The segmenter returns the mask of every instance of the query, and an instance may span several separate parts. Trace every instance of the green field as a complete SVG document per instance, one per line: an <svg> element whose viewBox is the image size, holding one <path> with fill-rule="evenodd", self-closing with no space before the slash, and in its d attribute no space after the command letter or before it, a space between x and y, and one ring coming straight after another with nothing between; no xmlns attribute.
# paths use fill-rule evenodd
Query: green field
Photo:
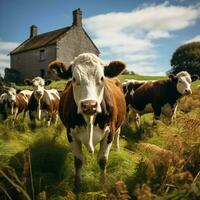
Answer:
<svg viewBox="0 0 200 200"><path fill-rule="evenodd" d="M150 76L134 75L120 75L119 78L122 82L127 79L144 80L160 80L167 79L167 77L165 76ZM46 88L54 88L63 89L65 87L66 83L66 81L64 80L60 80L58 81L54 81ZM33 89L29 86L20 85L22 86L17 86L17 88L22 89ZM200 80L199 80L192 83L192 87L194 88L198 86L199 84L200 86Z"/></svg>
<svg viewBox="0 0 200 200"><path fill-rule="evenodd" d="M123 124L120 142L120 152L113 145L110 155L107 168L107 178L106 183L102 184L99 179L99 169L96 162L97 146L94 155L89 154L85 147L83 150L86 158L82 174L83 182L82 193L75 194L73 185L74 177L74 169L71 149L66 137L66 131L60 121L54 127L46 128L42 122L37 124L37 128L33 130L30 129L28 115L23 123L21 120L23 115L20 115L17 123L13 126L10 119L0 123L0 199L5 200L9 199L18 200L24 199L59 200L94 200L98 199L119 200L133 199L146 200L196 200L200 198L200 108L200 89L194 89L193 94L182 99L178 111L176 124L170 125L164 117L156 126L152 126L152 114L147 114L142 117L142 128L137 133L130 117L129 125ZM165 77L120 76L121 81L128 78L151 80L160 79ZM50 87L64 88L65 81L56 81L51 84ZM200 83L196 82L194 87Z"/></svg>

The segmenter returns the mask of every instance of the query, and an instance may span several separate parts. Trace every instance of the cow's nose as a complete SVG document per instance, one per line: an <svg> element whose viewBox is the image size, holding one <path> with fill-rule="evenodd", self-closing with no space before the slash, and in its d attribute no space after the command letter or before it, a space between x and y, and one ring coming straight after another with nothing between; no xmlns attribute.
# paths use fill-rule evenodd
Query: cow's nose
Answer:
<svg viewBox="0 0 200 200"><path fill-rule="evenodd" d="M192 91L189 89L185 89L185 94L190 95L188 94L192 94Z"/></svg>
<svg viewBox="0 0 200 200"><path fill-rule="evenodd" d="M36 95L38 96L42 96L42 91L36 91Z"/></svg>
<svg viewBox="0 0 200 200"><path fill-rule="evenodd" d="M9 99L8 102L12 104L16 102L12 99Z"/></svg>
<svg viewBox="0 0 200 200"><path fill-rule="evenodd" d="M82 102L81 103L81 108L84 114L91 115L95 114L97 111L97 102L93 100L87 100Z"/></svg>

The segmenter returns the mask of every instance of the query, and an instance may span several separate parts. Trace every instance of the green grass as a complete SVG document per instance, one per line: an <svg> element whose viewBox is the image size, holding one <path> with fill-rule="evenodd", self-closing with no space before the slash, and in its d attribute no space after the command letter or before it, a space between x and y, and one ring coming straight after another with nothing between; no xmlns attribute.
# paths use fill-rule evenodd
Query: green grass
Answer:
<svg viewBox="0 0 200 200"><path fill-rule="evenodd" d="M51 199L63 198L70 192L74 190L73 184L74 180L74 172L73 159L70 146L68 144L64 127L60 123L55 127L48 128L40 127L33 131L27 126L29 120L27 117L24 124L16 124L16 127L10 128L9 124L9 120L0 126L0 169L2 170L12 177L7 170L7 166L12 167L21 181L24 175L24 165L28 161L23 159L26 154L26 150L30 148L31 164L34 182L34 189L36 194L45 191ZM83 182L82 197L87 199L92 195L98 196L97 191L103 191L99 194L105 194L112 191L115 183L119 180L126 180L132 176L139 160L139 156L122 148L119 153L114 147L111 151L107 169L108 174L106 186L103 186L99 181L99 167L96 160L98 148L98 145L94 155L88 153L87 148L83 148L85 156L85 162L82 173ZM15 196L15 189L6 181L1 182L1 177L0 182L12 197L14 194L14 199L20 199L20 195ZM28 172L26 188L28 187L28 193L31 195L30 177Z"/></svg>
<svg viewBox="0 0 200 200"><path fill-rule="evenodd" d="M48 128L44 127L43 123L38 123L37 127L34 131L30 129L28 116L22 124L20 114L18 122L12 127L10 119L0 123L0 170L2 170L15 182L20 185L17 178L22 182L26 180L23 186L32 199L30 165L32 169L34 191L36 197L46 194L47 198L51 200L78 199L126 199L128 194L132 199L158 199L169 200L196 199L200 198L200 190L199 169L200 163L199 159L200 155L200 122L199 118L200 112L199 105L200 91L196 89L192 95L181 100L177 116L177 123L170 126L165 118L154 127L152 127L152 114L147 114L142 117L142 129L137 133L132 121L128 126L124 124L122 128L120 143L121 148L118 152L113 145L110 154L107 169L107 181L103 185L99 180L99 167L96 161L97 153L99 146L97 145L94 155L90 154L84 146L83 150L85 157L85 161L82 172L83 184L82 192L79 194L73 194L74 189L73 185L74 179L74 164L70 146L67 140L66 131L59 120L58 125ZM14 200L23 199L21 194L0 174L0 199L6 199L5 190ZM64 87L66 81L55 81L49 87ZM128 78L140 79L145 79L144 77L130 76ZM157 77L146 77L146 81ZM31 164L28 162L29 151ZM121 76L123 80L128 76Z"/></svg>
<svg viewBox="0 0 200 200"><path fill-rule="evenodd" d="M162 80L168 78L165 76L151 76L137 75L120 75L119 78L122 82L123 81L126 79L130 79L141 80Z"/></svg>
<svg viewBox="0 0 200 200"><path fill-rule="evenodd" d="M151 76L135 75L120 75L119 78L122 82L127 79L144 80L160 80L167 79L167 76ZM67 82L66 80L58 80L56 81L52 81L52 83L48 86L46 87L49 89L53 88L60 89L64 89ZM32 90L32 87L31 86L19 85L16 87L19 89L27 89ZM196 88L199 84L200 86L200 80L196 81L192 83L192 88Z"/></svg>

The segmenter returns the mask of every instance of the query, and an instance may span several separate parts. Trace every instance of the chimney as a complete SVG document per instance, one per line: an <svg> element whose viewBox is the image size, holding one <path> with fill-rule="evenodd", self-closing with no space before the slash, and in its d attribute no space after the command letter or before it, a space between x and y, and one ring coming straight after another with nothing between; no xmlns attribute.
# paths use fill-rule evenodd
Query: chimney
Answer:
<svg viewBox="0 0 200 200"><path fill-rule="evenodd" d="M79 8L73 11L73 26L82 26L82 12L80 8Z"/></svg>
<svg viewBox="0 0 200 200"><path fill-rule="evenodd" d="M32 38L36 36L37 36L37 26L33 25L30 27L30 38Z"/></svg>

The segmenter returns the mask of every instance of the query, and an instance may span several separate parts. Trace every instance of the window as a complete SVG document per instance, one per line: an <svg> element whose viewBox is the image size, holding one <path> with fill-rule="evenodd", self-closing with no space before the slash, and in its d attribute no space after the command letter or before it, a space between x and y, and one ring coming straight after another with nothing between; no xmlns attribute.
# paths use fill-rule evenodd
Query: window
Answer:
<svg viewBox="0 0 200 200"><path fill-rule="evenodd" d="M43 49L41 50L40 51L40 61L44 61L45 59L45 50Z"/></svg>
<svg viewBox="0 0 200 200"><path fill-rule="evenodd" d="M40 75L42 78L46 78L45 77L46 73L45 75L45 71L46 70L42 69L40 71Z"/></svg>

